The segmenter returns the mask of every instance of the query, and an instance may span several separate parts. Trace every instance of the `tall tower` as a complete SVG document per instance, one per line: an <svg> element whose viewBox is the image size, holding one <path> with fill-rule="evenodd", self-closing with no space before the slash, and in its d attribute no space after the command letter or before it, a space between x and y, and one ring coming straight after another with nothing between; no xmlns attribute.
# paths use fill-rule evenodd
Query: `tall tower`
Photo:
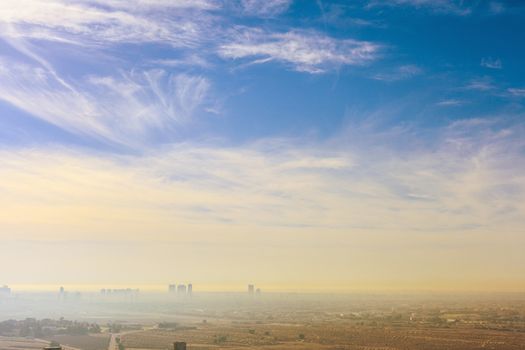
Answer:
<svg viewBox="0 0 525 350"><path fill-rule="evenodd" d="M255 288L253 284L249 284L248 287L248 293L251 295L255 294L254 293L254 288Z"/></svg>
<svg viewBox="0 0 525 350"><path fill-rule="evenodd" d="M190 284L192 283L188 284L187 293L190 297L192 294L192 284Z"/></svg>
<svg viewBox="0 0 525 350"><path fill-rule="evenodd" d="M182 284L179 284L177 287L177 294L184 295L186 294L186 285Z"/></svg>

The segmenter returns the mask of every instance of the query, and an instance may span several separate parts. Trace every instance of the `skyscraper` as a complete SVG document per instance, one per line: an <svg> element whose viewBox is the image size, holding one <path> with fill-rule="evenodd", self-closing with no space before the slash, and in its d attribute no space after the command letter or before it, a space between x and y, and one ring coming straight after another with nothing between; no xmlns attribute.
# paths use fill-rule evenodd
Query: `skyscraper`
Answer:
<svg viewBox="0 0 525 350"><path fill-rule="evenodd" d="M184 295L186 294L186 285L182 284L179 284L177 287L177 294Z"/></svg>
<svg viewBox="0 0 525 350"><path fill-rule="evenodd" d="M254 293L254 288L255 288L253 284L249 284L248 287L248 293L251 295L255 294Z"/></svg>
<svg viewBox="0 0 525 350"><path fill-rule="evenodd" d="M190 284L192 283L188 284L187 294L191 296L192 294L192 284Z"/></svg>

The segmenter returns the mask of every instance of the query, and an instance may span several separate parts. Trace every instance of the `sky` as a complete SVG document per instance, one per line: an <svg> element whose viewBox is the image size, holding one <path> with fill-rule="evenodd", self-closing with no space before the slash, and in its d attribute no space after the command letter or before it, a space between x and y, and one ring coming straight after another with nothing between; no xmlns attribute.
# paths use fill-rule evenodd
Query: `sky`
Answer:
<svg viewBox="0 0 525 350"><path fill-rule="evenodd" d="M525 291L525 5L518 1L396 0L331 1L282 0L2 0L0 8L0 284L35 287L41 285L128 286L194 282L195 290L241 289L250 282L265 290L322 291L386 290Z"/></svg>

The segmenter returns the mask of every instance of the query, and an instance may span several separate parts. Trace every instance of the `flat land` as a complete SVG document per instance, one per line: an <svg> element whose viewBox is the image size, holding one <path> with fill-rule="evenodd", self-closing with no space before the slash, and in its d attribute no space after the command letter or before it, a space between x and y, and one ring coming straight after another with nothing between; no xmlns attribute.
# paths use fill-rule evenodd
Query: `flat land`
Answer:
<svg viewBox="0 0 525 350"><path fill-rule="evenodd" d="M496 349L525 349L525 333L499 330L449 328L447 329L416 327L412 328L408 327L358 326L346 323L319 323L286 325L269 323L267 324L210 324L198 326L194 329L176 330L151 330L129 334L123 337L123 342L127 349L166 349L175 341L186 341L191 349L321 349L399 350L404 349L430 350L445 349L451 350Z"/></svg>
<svg viewBox="0 0 525 350"><path fill-rule="evenodd" d="M56 335L49 338L49 340L53 340L61 344L84 350L107 350L108 348L110 338L108 334L101 334L99 335Z"/></svg>
<svg viewBox="0 0 525 350"><path fill-rule="evenodd" d="M274 350L343 350L525 350L525 294L497 295L461 295L457 296L439 295L320 295L272 294L256 296L226 294L222 295L202 295L185 298L160 296L121 300L92 299L43 305L60 311L76 310L75 314L88 316L70 319L30 318L9 319L0 323L0 350L40 349L52 340L59 342L68 350L116 350L120 343L128 350L172 349L175 341L186 341L189 350L249 350L253 349ZM25 300L15 300L3 307L16 311Z"/></svg>
<svg viewBox="0 0 525 350"><path fill-rule="evenodd" d="M41 341L32 339L28 339L15 337L0 337L0 350L22 350L41 349L46 344Z"/></svg>

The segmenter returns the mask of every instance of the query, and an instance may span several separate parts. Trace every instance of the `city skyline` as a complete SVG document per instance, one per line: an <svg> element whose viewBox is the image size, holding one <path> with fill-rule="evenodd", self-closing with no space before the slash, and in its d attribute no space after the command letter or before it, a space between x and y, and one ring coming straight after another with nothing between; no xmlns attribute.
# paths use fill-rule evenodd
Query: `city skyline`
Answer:
<svg viewBox="0 0 525 350"><path fill-rule="evenodd" d="M525 6L515 1L396 0L388 1L199 0L195 1L8 0L0 2L0 264L0 285L38 289L50 286L158 286L165 290L170 281L191 281L198 290L244 290L250 282L266 291L380 291L426 290L433 291L525 291L525 124Z"/></svg>

